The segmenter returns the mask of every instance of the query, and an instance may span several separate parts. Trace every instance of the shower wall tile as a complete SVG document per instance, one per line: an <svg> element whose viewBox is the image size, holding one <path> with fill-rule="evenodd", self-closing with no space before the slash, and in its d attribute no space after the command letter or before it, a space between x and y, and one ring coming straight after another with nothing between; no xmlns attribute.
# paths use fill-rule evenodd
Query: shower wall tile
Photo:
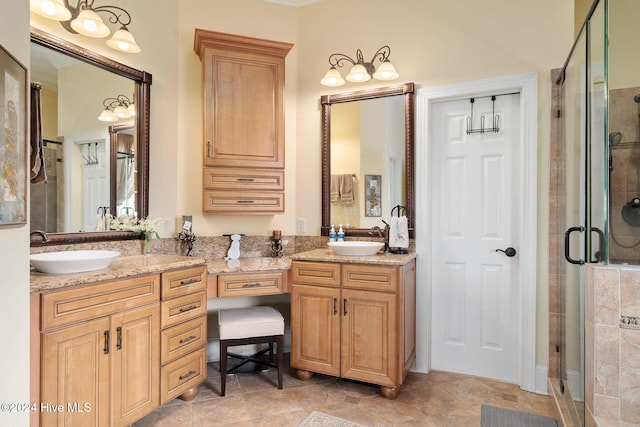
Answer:
<svg viewBox="0 0 640 427"><path fill-rule="evenodd" d="M619 375L620 365L620 330L619 326L610 326L595 324L595 329L594 344L595 356L592 363L594 363L595 383L594 393L619 398L620 396L620 379Z"/></svg>
<svg viewBox="0 0 640 427"><path fill-rule="evenodd" d="M594 300L595 309L594 314L594 320L597 325L619 326L619 290L620 274L618 269L610 268L598 268L593 272Z"/></svg>
<svg viewBox="0 0 640 427"><path fill-rule="evenodd" d="M624 315L640 316L640 270L636 269L622 269L620 273L620 313Z"/></svg>
<svg viewBox="0 0 640 427"><path fill-rule="evenodd" d="M610 124L609 128L611 132L621 132L622 136L621 143L637 142L640 141L638 116L640 104L634 102L634 96L640 93L640 88L635 87L627 88L609 90L609 120Z"/></svg>
<svg viewBox="0 0 640 427"><path fill-rule="evenodd" d="M620 419L625 422L629 423L640 424L640 330L632 329L621 329L621 353L622 357L620 375L621 379L620 384L620 393L622 397L620 409Z"/></svg>

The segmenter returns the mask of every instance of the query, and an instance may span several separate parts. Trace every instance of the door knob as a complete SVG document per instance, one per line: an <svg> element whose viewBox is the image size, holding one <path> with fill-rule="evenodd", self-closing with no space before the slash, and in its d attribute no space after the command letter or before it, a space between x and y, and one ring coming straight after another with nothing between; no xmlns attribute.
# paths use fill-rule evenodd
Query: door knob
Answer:
<svg viewBox="0 0 640 427"><path fill-rule="evenodd" d="M496 252L502 252L508 257L512 257L516 255L517 251L512 247L509 247L505 249L496 249Z"/></svg>

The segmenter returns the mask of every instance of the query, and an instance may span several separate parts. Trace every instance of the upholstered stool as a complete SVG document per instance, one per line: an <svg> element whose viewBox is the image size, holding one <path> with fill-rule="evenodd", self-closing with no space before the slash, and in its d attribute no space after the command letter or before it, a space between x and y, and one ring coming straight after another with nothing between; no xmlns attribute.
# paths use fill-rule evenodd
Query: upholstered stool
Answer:
<svg viewBox="0 0 640 427"><path fill-rule="evenodd" d="M226 375L235 371L242 366L250 362L266 366L276 367L278 372L278 388L282 390L283 378L283 357L284 319L280 312L269 306L258 306L236 309L219 310L218 318L220 337L220 362L221 384L221 396L225 396L226 380ZM228 347L251 344L259 344L262 343L268 344L268 347L251 356L247 356L227 352ZM227 370L227 356L243 360L241 363ZM277 363L273 363L273 346L275 342L277 349ZM259 357L269 351L269 358L268 362Z"/></svg>

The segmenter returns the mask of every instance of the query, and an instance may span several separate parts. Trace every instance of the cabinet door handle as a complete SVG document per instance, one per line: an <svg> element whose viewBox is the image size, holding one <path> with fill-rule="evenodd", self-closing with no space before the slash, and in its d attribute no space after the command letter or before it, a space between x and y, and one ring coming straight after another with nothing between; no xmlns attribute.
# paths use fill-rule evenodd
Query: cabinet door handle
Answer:
<svg viewBox="0 0 640 427"><path fill-rule="evenodd" d="M243 284L243 288L251 288L260 287L262 286L261 283L257 282L258 283L245 283Z"/></svg>
<svg viewBox="0 0 640 427"><path fill-rule="evenodd" d="M116 348L119 350L123 349L122 348L122 327L117 327L116 329L117 333L117 337Z"/></svg>
<svg viewBox="0 0 640 427"><path fill-rule="evenodd" d="M104 354L109 354L110 342L110 334L109 330L105 330L104 333L104 346L103 350Z"/></svg>
<svg viewBox="0 0 640 427"><path fill-rule="evenodd" d="M211 157L211 142L209 141L207 141L207 157Z"/></svg>
<svg viewBox="0 0 640 427"><path fill-rule="evenodd" d="M179 343L182 344L186 343L193 340L197 338L196 336L192 335L188 337L180 340Z"/></svg>
<svg viewBox="0 0 640 427"><path fill-rule="evenodd" d="M347 314L347 301L345 297L343 300L343 313L345 317Z"/></svg>
<svg viewBox="0 0 640 427"><path fill-rule="evenodd" d="M252 178L238 178L237 181L240 182L254 182L254 179Z"/></svg>
<svg viewBox="0 0 640 427"><path fill-rule="evenodd" d="M192 370L189 371L189 372L184 375L181 375L179 378L180 382L181 381L195 374L196 372Z"/></svg>
<svg viewBox="0 0 640 427"><path fill-rule="evenodd" d="M333 314L336 315L337 313L337 298L334 297L333 300Z"/></svg>
<svg viewBox="0 0 640 427"><path fill-rule="evenodd" d="M190 280L180 282L180 286L187 286L198 282L198 280L196 279L188 279Z"/></svg>
<svg viewBox="0 0 640 427"><path fill-rule="evenodd" d="M181 313L187 312L193 310L197 308L197 306L193 305L190 306L185 308L180 308L179 311Z"/></svg>
<svg viewBox="0 0 640 427"><path fill-rule="evenodd" d="M254 200L238 200L237 203L240 204L251 204L255 202Z"/></svg>

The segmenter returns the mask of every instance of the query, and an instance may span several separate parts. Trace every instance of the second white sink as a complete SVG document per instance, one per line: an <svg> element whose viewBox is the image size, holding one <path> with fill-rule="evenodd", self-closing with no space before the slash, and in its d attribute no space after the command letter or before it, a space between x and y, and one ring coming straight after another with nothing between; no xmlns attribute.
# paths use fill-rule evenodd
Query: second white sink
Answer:
<svg viewBox="0 0 640 427"><path fill-rule="evenodd" d="M343 242L329 242L328 244L337 255L356 256L371 256L377 253L384 247L384 243L380 242L362 241L345 241Z"/></svg>
<svg viewBox="0 0 640 427"><path fill-rule="evenodd" d="M102 250L81 250L77 251L70 251L50 252L30 255L31 264L39 271L43 273L54 274L65 274L85 272L99 270L107 268L120 253L116 251Z"/></svg>

